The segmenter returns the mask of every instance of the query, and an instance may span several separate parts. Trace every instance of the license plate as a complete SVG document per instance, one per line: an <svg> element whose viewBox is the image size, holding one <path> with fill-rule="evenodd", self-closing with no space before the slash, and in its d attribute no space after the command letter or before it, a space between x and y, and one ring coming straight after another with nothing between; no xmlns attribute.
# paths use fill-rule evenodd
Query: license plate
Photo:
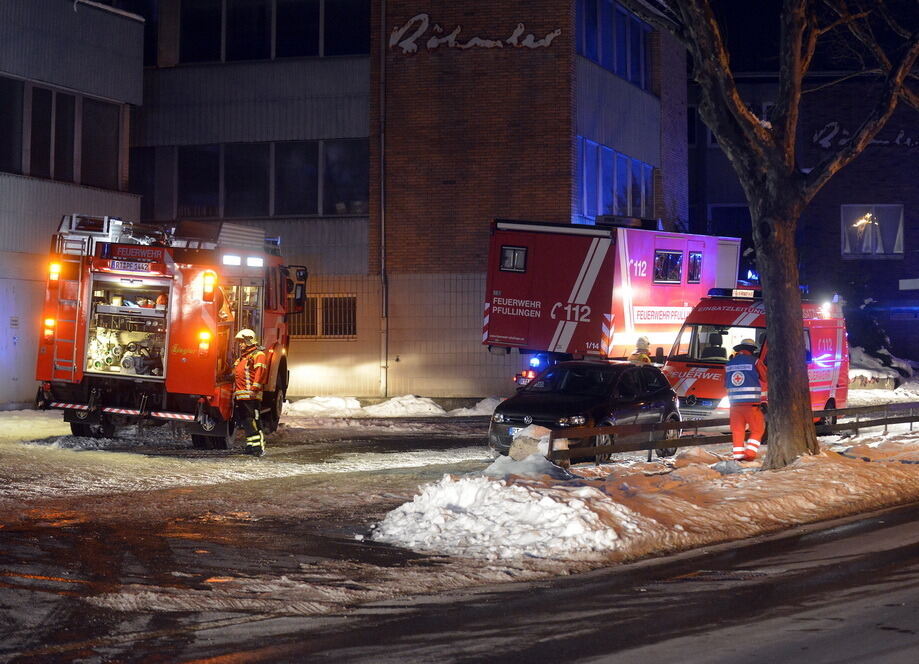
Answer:
<svg viewBox="0 0 919 664"><path fill-rule="evenodd" d="M519 432L523 430L523 428L521 427L509 427L508 432L511 437L515 435Z"/></svg>
<svg viewBox="0 0 919 664"><path fill-rule="evenodd" d="M517 377L516 379L516 383L521 386L527 385L531 382L531 378L521 377Z"/></svg>
<svg viewBox="0 0 919 664"><path fill-rule="evenodd" d="M146 272L150 271L150 263L146 263L129 261L112 260L110 265L112 270L139 272Z"/></svg>

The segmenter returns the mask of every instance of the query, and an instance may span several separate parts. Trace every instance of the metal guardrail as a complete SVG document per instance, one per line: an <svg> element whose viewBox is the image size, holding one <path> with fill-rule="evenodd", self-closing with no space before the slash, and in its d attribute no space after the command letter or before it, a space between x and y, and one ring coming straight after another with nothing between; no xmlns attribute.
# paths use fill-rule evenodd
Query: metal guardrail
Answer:
<svg viewBox="0 0 919 664"><path fill-rule="evenodd" d="M657 423L620 425L605 427L576 427L551 430L547 459L554 461L602 457L615 453L635 451L652 450L721 444L732 441L730 433L700 433L700 430L710 430L729 426L729 418L718 418ZM919 422L919 402L881 404L842 409L832 409L813 412L819 436L841 431L852 431L857 435L860 429L883 426L886 434L888 425L907 423ZM673 430L678 432L676 437L655 441L651 440L652 433L660 431L668 432ZM556 440L575 441L589 439L589 444L557 448ZM638 436L646 433L648 440L616 443L614 438ZM611 436L613 444L597 446L595 442L596 436ZM882 418L867 417L883 412ZM689 436L684 434L688 431L693 431Z"/></svg>

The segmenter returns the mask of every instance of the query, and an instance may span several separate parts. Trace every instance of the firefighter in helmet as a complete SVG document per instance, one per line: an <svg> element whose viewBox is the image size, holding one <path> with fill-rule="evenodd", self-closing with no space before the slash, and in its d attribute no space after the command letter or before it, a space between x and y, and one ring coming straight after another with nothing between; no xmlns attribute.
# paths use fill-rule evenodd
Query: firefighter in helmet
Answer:
<svg viewBox="0 0 919 664"><path fill-rule="evenodd" d="M645 336L640 336L636 342L636 351L629 356L628 360L634 364L640 365L649 364L651 363L649 352L649 339Z"/></svg>
<svg viewBox="0 0 919 664"><path fill-rule="evenodd" d="M242 329L234 336L238 343L238 356L234 363L234 394L236 419L243 424L246 435L246 453L258 456L265 455L265 440L259 420L263 388L268 376L267 358L264 349L258 345L255 332L250 329Z"/></svg>
<svg viewBox="0 0 919 664"><path fill-rule="evenodd" d="M733 443L733 459L740 461L751 461L756 459L761 441L765 432L765 420L760 406L766 390L767 371L762 362L753 355L758 349L753 339L743 339L740 344L732 347L736 354L726 365L725 374L725 384L730 405L730 426ZM746 431L749 426L749 435L745 442Z"/></svg>

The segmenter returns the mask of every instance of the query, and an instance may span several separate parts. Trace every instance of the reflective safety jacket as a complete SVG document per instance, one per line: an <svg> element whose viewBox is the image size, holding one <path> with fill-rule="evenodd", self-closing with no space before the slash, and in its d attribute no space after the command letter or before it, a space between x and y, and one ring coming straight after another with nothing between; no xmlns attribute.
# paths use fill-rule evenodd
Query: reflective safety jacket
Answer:
<svg viewBox="0 0 919 664"><path fill-rule="evenodd" d="M739 352L727 363L725 370L725 385L730 403L735 404L747 403L758 404L762 401L765 384L764 368L752 354Z"/></svg>
<svg viewBox="0 0 919 664"><path fill-rule="evenodd" d="M234 363L234 398L238 400L261 400L265 383L268 377L267 357L263 348L256 345L252 345L245 349L240 356Z"/></svg>

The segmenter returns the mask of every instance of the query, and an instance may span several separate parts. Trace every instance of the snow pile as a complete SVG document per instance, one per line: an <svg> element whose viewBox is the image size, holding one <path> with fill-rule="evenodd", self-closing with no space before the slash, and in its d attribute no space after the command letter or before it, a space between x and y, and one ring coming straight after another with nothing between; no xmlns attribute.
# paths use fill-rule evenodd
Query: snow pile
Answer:
<svg viewBox="0 0 919 664"><path fill-rule="evenodd" d="M902 376L896 369L885 365L881 360L866 353L862 347L850 347L850 362L849 375L850 381L855 378L861 377L867 379L898 379ZM905 362L898 360L898 363L903 365L908 366ZM909 375L912 373L910 368Z"/></svg>
<svg viewBox="0 0 919 664"><path fill-rule="evenodd" d="M908 425L900 425L897 433L861 436L857 448L841 438L819 455L803 457L784 470L759 472L758 464L737 464L699 448L685 448L673 461L574 467L570 473L554 467L537 455L518 461L501 458L483 473L460 477L448 476L424 487L414 499L389 513L370 535L372 539L426 552L486 559L539 558L618 561L686 549L778 530L797 524L843 516L919 498L919 432L908 432Z"/></svg>
<svg viewBox="0 0 919 664"><path fill-rule="evenodd" d="M454 417L491 415L501 399L495 398L487 398L480 401L473 407L456 409L447 412L431 399L412 395L405 395L392 398L379 404L362 407L355 397L313 397L284 403L283 415L312 417L349 418L371 417L378 418L403 417L449 416Z"/></svg>

